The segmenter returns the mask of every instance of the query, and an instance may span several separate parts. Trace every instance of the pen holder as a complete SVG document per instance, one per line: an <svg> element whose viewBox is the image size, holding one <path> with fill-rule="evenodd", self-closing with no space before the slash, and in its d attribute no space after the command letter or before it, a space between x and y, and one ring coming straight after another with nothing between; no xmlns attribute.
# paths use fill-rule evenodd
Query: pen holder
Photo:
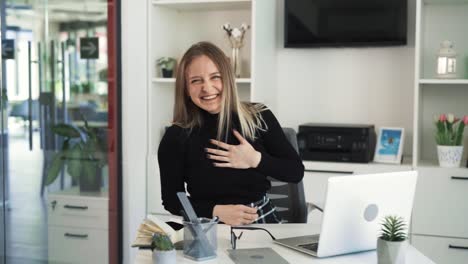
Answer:
<svg viewBox="0 0 468 264"><path fill-rule="evenodd" d="M214 221L210 219L206 218L198 218L199 223L195 223L186 221L183 222L184 226L184 257L197 261L201 261L216 258L217 244L217 226L218 220Z"/></svg>

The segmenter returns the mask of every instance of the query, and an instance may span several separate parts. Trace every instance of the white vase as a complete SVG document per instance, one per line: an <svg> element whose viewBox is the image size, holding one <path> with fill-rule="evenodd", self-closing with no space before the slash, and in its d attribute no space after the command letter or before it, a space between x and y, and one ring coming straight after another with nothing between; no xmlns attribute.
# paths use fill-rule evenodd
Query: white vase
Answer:
<svg viewBox="0 0 468 264"><path fill-rule="evenodd" d="M408 243L406 240L397 242L390 241L386 241L378 237L377 244L377 248L378 264L404 264L405 262L407 249L408 247Z"/></svg>
<svg viewBox="0 0 468 264"><path fill-rule="evenodd" d="M176 264L176 251L174 248L173 250L167 251L165 251L153 250L153 254L152 258L153 260L153 264Z"/></svg>
<svg viewBox="0 0 468 264"><path fill-rule="evenodd" d="M234 74L236 78L240 78L241 72L241 63L240 52L240 48L232 48L231 65L233 69Z"/></svg>
<svg viewBox="0 0 468 264"><path fill-rule="evenodd" d="M452 168L461 166L460 165L463 151L463 146L447 146L437 145L438 158L440 167Z"/></svg>

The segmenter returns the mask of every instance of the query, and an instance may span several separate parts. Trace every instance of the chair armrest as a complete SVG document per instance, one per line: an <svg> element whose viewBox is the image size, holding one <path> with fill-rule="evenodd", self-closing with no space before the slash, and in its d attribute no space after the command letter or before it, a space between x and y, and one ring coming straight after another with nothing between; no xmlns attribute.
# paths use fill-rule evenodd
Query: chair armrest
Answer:
<svg viewBox="0 0 468 264"><path fill-rule="evenodd" d="M314 209L321 211L319 212L323 212L323 206L320 206L320 205L308 202L306 202L307 208L307 214L309 214L314 210L316 210Z"/></svg>

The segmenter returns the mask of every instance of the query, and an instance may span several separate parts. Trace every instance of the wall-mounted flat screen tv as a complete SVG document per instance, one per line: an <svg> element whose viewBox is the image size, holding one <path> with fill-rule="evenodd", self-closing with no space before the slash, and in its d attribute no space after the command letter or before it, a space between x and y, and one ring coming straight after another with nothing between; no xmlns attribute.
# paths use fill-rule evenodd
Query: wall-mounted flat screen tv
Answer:
<svg viewBox="0 0 468 264"><path fill-rule="evenodd" d="M407 33L407 0L285 0L285 24L284 41L285 47L296 48L306 47L375 46L383 46L406 45Z"/></svg>

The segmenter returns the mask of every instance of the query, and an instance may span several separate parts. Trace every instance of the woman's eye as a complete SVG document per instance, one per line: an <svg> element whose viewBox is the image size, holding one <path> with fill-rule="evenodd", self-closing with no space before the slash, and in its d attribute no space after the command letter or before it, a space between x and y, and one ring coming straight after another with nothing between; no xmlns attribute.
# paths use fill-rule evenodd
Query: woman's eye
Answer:
<svg viewBox="0 0 468 264"><path fill-rule="evenodd" d="M221 76L213 76L212 79L221 79Z"/></svg>
<svg viewBox="0 0 468 264"><path fill-rule="evenodd" d="M191 81L191 85L192 84L200 83L202 81L199 79L195 79Z"/></svg>

